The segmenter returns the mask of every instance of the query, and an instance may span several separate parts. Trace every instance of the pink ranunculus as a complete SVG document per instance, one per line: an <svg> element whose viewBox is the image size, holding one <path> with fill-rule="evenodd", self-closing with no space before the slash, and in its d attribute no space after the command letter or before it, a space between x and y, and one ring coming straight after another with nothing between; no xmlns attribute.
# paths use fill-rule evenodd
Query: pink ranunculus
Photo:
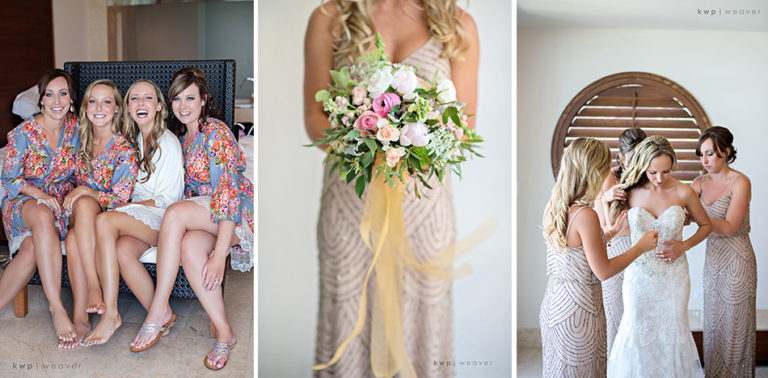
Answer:
<svg viewBox="0 0 768 378"><path fill-rule="evenodd" d="M361 131L362 135L367 136L374 134L378 132L378 128L377 124L381 117L377 114L371 111L366 111L357 118L354 123L353 128Z"/></svg>
<svg viewBox="0 0 768 378"><path fill-rule="evenodd" d="M400 137L400 131L396 128L390 125L386 125L385 127L379 128L378 133L377 131L376 137L380 142L384 144L388 144L391 142L397 141Z"/></svg>
<svg viewBox="0 0 768 378"><path fill-rule="evenodd" d="M373 101L373 109L378 115L385 118L393 106L401 104L400 98L397 94L393 93L383 93Z"/></svg>
<svg viewBox="0 0 768 378"><path fill-rule="evenodd" d="M408 146L412 145L415 147L420 147L424 146L428 143L429 139L428 134L428 130L425 124L412 122L413 123L406 123L402 130L401 130L399 143L403 146Z"/></svg>
<svg viewBox="0 0 768 378"><path fill-rule="evenodd" d="M405 154L405 149L401 147L397 148L391 148L386 151L386 159L388 167L394 167Z"/></svg>
<svg viewBox="0 0 768 378"><path fill-rule="evenodd" d="M352 101L354 105L361 105L366 97L367 96L367 92L365 88L359 87L355 87L352 91L353 99Z"/></svg>

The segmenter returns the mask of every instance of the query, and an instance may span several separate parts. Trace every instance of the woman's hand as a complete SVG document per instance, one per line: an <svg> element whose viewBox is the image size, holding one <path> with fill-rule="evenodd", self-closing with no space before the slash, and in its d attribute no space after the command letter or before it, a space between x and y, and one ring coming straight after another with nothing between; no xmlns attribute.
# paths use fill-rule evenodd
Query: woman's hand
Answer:
<svg viewBox="0 0 768 378"><path fill-rule="evenodd" d="M646 233L639 239L635 245L638 247L641 252L646 252L655 249L657 245L658 241L658 231L652 230Z"/></svg>
<svg viewBox="0 0 768 378"><path fill-rule="evenodd" d="M656 256L663 261L667 263L673 263L688 250L685 243L680 241L671 240L669 241L664 241L661 243L668 246L668 247L656 253Z"/></svg>
<svg viewBox="0 0 768 378"><path fill-rule="evenodd" d="M40 190L39 193L35 193L32 197L38 200L38 203L43 203L49 207L56 217L60 217L62 212L62 208L57 199L54 197Z"/></svg>
<svg viewBox="0 0 768 378"><path fill-rule="evenodd" d="M94 190L86 186L79 186L72 191L64 198L63 205L64 209L71 212L73 205L77 199L84 195L88 195L92 197L96 198L96 194Z"/></svg>
<svg viewBox="0 0 768 378"><path fill-rule="evenodd" d="M214 253L214 255L208 259L203 268L202 273L203 286L207 291L212 291L219 287L223 281L223 278L225 270L226 257L222 258L218 257L218 255Z"/></svg>
<svg viewBox="0 0 768 378"><path fill-rule="evenodd" d="M609 189L604 192L601 199L605 202L610 202L615 200L619 200L623 201L626 200L626 193L624 189L622 184L616 184Z"/></svg>

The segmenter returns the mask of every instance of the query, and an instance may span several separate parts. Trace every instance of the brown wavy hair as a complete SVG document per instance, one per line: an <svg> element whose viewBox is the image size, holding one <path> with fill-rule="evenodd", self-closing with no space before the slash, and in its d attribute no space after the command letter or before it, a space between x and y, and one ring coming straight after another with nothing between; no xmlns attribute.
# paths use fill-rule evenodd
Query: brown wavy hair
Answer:
<svg viewBox="0 0 768 378"><path fill-rule="evenodd" d="M634 148L642 142L648 135L640 128L628 128L623 131L619 138L619 154L616 155L616 161L618 164L618 168L614 174L617 180L620 180L621 175L626 168L622 164L620 155L624 156L628 162L631 160Z"/></svg>
<svg viewBox="0 0 768 378"><path fill-rule="evenodd" d="M733 135L727 128L720 126L712 126L703 132L698 141L695 152L698 157L702 157L701 146L707 139L711 139L715 148L715 154L721 158L725 155L726 164L729 165L735 161L736 157L736 149L733 145Z"/></svg>
<svg viewBox="0 0 768 378"><path fill-rule="evenodd" d="M200 96L205 102L198 120L198 130L202 132L202 125L208 117L216 118L221 120L222 118L220 111L216 104L214 96L208 92L208 90L205 73L198 67L190 66L181 69L174 74L169 90L169 101L173 102L175 97L192 85L198 86ZM182 135L186 133L186 128L174 115L171 119L172 132L173 131L178 135Z"/></svg>
<svg viewBox="0 0 768 378"><path fill-rule="evenodd" d="M331 30L334 47L333 57L335 62L338 58L344 65L350 65L355 63L356 58L361 57L374 47L376 32L371 11L373 0L329 0L335 5L338 12L333 19ZM452 60L462 59L462 55L469 47L469 38L460 21L460 13L456 0L421 0L422 8L425 13L430 34L445 46L440 57Z"/></svg>
<svg viewBox="0 0 768 378"><path fill-rule="evenodd" d="M98 85L104 85L110 87L114 98L117 111L113 116L111 128L112 133L116 135L119 133L124 134L121 121L123 112L122 97L115 83L108 79L100 79L91 83L87 88L83 96L79 112L80 122L78 129L81 143L78 153L85 164L86 173L90 173L92 169L91 161L93 160L93 125L87 116L87 110L88 100L94 87Z"/></svg>
<svg viewBox="0 0 768 378"><path fill-rule="evenodd" d="M42 101L48 84L55 79L62 76L66 81L70 97L72 101L67 111L71 113L75 113L75 109L74 105L76 101L73 80L69 73L64 70L56 68L57 69L52 69L43 74L38 83L39 96L38 101L38 106L42 108Z"/></svg>
<svg viewBox="0 0 768 378"><path fill-rule="evenodd" d="M168 115L168 109L163 95L159 87L153 81L143 78L136 81L131 85L126 93L123 107L125 110L123 119L124 129L124 135L136 148L137 152L139 151L138 138L140 131L138 126L129 113L128 108L130 101L131 92L137 84L146 83L152 86L158 102L161 106L161 110L155 113L153 127L147 139L147 148L144 153L138 160L138 165L139 169L147 174L140 182L146 182L154 171L155 167L152 161L156 151L161 157L162 152L159 148L158 140L164 133L167 129L165 121Z"/></svg>

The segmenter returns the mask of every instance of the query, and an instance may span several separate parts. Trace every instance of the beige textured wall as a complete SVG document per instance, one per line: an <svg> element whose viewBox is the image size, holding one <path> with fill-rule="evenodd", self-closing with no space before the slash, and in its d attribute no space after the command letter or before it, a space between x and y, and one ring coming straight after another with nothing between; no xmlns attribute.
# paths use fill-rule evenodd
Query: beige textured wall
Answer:
<svg viewBox="0 0 768 378"><path fill-rule="evenodd" d="M64 63L68 61L102 61L107 60L107 32L106 1L100 0L52 0L53 14L54 46L54 57L56 67L63 68Z"/></svg>

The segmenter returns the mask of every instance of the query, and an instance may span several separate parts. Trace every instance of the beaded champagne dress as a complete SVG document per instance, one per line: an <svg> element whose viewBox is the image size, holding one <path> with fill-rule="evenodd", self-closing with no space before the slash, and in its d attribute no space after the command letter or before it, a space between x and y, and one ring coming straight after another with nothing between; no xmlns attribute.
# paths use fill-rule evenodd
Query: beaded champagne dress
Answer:
<svg viewBox="0 0 768 378"><path fill-rule="evenodd" d="M742 223L733 235L727 236L711 233L707 239L704 269L704 285L703 346L706 376L719 377L753 377L755 373L756 317L756 287L757 281L756 260L750 239L749 211L747 211ZM702 203L710 218L724 220L731 201L730 191L711 204Z"/></svg>
<svg viewBox="0 0 768 378"><path fill-rule="evenodd" d="M348 185L335 175L329 177L329 165L325 169L318 226L319 300L315 355L315 364L328 363L338 347L351 333L356 322L363 282L373 256L360 237L360 223L363 213L366 196L361 200L356 196L353 185ZM403 296L402 319L405 348L419 377L450 377L454 375L453 362L453 348L451 282L410 269L405 267L403 277ZM455 239L455 227L450 180L441 185L436 177L429 181L433 189L425 192L420 200L415 197L410 181L403 205L403 210L409 242L417 259L423 262L448 247ZM317 377L372 377L370 354L371 314L374 300L369 300L365 325L361 332L348 346L339 361L325 369L314 372ZM418 68L417 77L431 81L437 71L438 80L451 77L450 62L440 56L443 46L432 36L425 44L402 62ZM367 289L369 299L375 295L375 281L372 276ZM334 69L341 69L341 64L337 61Z"/></svg>
<svg viewBox="0 0 768 378"><path fill-rule="evenodd" d="M558 250L548 242L547 257L547 270L548 280L544 299L541 306L539 319L542 342L543 377L606 377L606 324L600 280L596 277L589 266L583 247L566 247L565 251ZM571 216L566 235L573 220L583 208L583 206Z"/></svg>

